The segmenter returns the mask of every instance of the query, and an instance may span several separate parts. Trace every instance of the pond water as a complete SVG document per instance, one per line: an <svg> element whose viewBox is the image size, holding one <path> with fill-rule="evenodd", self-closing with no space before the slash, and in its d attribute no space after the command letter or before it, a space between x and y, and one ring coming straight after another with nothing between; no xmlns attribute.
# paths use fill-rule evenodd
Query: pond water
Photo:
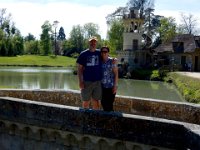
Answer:
<svg viewBox="0 0 200 150"><path fill-rule="evenodd" d="M59 89L66 90L70 89L75 90L79 90L78 83L78 78L73 72L72 68L66 68L46 67L0 67L0 87L3 88L27 89ZM184 101L184 99L175 87L174 85L162 82L152 81L135 80L129 79L119 79L119 86L117 94L119 95L140 97L157 99L175 101Z"/></svg>

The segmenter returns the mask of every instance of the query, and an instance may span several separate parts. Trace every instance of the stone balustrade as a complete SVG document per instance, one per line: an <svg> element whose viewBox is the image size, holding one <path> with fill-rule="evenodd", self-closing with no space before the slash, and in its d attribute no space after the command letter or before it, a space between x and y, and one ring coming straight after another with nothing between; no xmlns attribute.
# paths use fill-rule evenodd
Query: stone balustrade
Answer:
<svg viewBox="0 0 200 150"><path fill-rule="evenodd" d="M178 149L200 149L199 122L199 105L185 103L162 101L150 99L144 99L132 97L125 97L117 96L115 103L115 112L105 112L101 110L97 111L80 108L81 104L79 91L47 90L8 90L0 90L0 144L3 149L35 149L39 150L46 149L93 149L91 150L110 149L145 150Z"/></svg>
<svg viewBox="0 0 200 150"><path fill-rule="evenodd" d="M133 97L125 96L121 96L117 95L114 103L114 107L115 111L131 114L154 117L163 118L173 120L186 122L200 125L200 105L196 104L181 102L175 102L163 100L158 100L146 98ZM68 91L62 90L31 90L1 89L0 92L0 97L13 97L17 98L37 101L63 105L81 107L81 105L80 92L76 90L66 90Z"/></svg>

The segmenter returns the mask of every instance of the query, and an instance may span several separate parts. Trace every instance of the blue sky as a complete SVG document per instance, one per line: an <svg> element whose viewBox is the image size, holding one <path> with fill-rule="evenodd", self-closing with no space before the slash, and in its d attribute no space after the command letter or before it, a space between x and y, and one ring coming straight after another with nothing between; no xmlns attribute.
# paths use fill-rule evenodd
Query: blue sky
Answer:
<svg viewBox="0 0 200 150"><path fill-rule="evenodd" d="M193 12L197 11L198 12L200 11L199 8L200 7L199 0L156 0L156 6L155 4L156 9L162 10L162 9L166 10L181 11Z"/></svg>
<svg viewBox="0 0 200 150"><path fill-rule="evenodd" d="M109 14L113 12L119 7L124 7L129 0L101 0L97 1L91 0L0 0L0 8L6 8L8 13L12 13L12 19L15 23L15 25L21 32L23 36L27 36L29 32L38 38L41 33L41 27L43 23L47 20L53 23L53 21L57 20L60 22L58 27L62 26L64 29L67 37L68 37L73 25L79 25L77 24L84 25L85 23L92 22L98 24L100 28L100 33L102 38L106 38L107 26L105 17ZM171 16L176 18L177 22L180 22L180 13L190 14L188 13L193 14L199 21L200 11L200 5L199 0L155 0L155 14L162 15L167 17Z"/></svg>

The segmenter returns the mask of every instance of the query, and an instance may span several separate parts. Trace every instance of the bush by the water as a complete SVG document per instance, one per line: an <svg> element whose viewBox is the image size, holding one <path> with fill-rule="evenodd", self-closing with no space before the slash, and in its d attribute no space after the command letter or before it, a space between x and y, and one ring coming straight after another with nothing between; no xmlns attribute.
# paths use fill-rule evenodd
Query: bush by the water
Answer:
<svg viewBox="0 0 200 150"><path fill-rule="evenodd" d="M143 69L137 69L132 72L132 77L133 79L146 80L160 81L163 80L163 75L159 73L161 72L159 70Z"/></svg>
<svg viewBox="0 0 200 150"><path fill-rule="evenodd" d="M132 73L132 78L134 79L145 80L150 79L151 73L152 75L152 70L137 69L135 69Z"/></svg>

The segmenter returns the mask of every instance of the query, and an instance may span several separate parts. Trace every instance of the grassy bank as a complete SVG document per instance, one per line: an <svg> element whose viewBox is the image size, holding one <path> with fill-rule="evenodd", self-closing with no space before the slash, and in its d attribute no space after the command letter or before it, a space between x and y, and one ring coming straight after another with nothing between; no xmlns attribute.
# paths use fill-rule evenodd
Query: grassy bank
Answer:
<svg viewBox="0 0 200 150"><path fill-rule="evenodd" d="M8 57L0 57L0 65L11 66L47 66L64 67L71 67L75 66L76 60L76 59L70 57L60 56L46 56L28 55L22 55L24 56Z"/></svg>
<svg viewBox="0 0 200 150"><path fill-rule="evenodd" d="M187 76L186 76L172 72L170 72L169 74L168 72L166 79L164 80L168 81L172 81L175 84L178 89L182 94L186 100L187 101L193 103L199 103L200 105L200 80L198 79Z"/></svg>

